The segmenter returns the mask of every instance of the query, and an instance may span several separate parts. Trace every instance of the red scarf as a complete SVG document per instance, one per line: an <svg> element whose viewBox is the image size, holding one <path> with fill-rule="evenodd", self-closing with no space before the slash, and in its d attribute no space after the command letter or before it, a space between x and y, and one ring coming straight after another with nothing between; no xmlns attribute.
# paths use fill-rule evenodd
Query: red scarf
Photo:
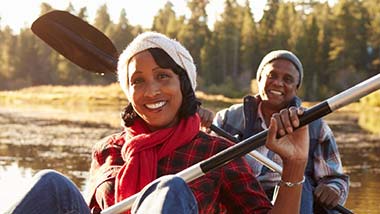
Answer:
<svg viewBox="0 0 380 214"><path fill-rule="evenodd" d="M116 203L140 191L145 186L152 181L157 178L158 161L162 158L168 155L178 148L190 142L198 133L200 129L200 118L196 113L195 115L181 120L177 126L172 127L150 132L146 125L146 123L141 120L136 120L132 126L127 128L126 142L124 144L121 151L122 156L125 162L117 175L115 183L115 197Z"/></svg>

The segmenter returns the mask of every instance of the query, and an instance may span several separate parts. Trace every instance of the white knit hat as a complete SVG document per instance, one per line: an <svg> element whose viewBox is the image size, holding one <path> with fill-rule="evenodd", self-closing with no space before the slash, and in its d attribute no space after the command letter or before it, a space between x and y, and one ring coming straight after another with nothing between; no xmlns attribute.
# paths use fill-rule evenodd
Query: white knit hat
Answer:
<svg viewBox="0 0 380 214"><path fill-rule="evenodd" d="M267 64L277 59L285 59L293 63L299 73L299 81L297 85L297 89L298 88L302 85L303 75L303 67L301 62L295 54L287 50L274 50L276 51L272 51L265 56L262 60L258 68L256 76L256 80L260 82L261 74L262 72L266 64Z"/></svg>
<svg viewBox="0 0 380 214"><path fill-rule="evenodd" d="M127 66L131 58L138 53L151 48L160 48L164 50L176 63L186 71L189 79L191 83L192 88L195 92L196 84L196 67L193 61L193 59L188 50L177 41L169 38L161 33L153 32L146 32L137 36L127 47L119 57L118 64L118 78L123 91L127 94Z"/></svg>

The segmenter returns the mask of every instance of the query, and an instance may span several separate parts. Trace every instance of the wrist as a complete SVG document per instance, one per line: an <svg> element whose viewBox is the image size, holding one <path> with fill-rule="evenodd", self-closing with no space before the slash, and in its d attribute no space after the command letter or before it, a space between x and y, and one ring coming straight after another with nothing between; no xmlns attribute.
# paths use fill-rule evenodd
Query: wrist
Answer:
<svg viewBox="0 0 380 214"><path fill-rule="evenodd" d="M285 186L290 188L293 187L301 185L305 182L305 176L303 176L302 180L301 180L297 182L292 182L288 181L280 180L279 186Z"/></svg>
<svg viewBox="0 0 380 214"><path fill-rule="evenodd" d="M282 182L283 181L294 183L297 183L303 180L304 178L304 174L307 162L307 160L302 160L304 159L300 160L284 160L283 163L283 172L281 178Z"/></svg>
<svg viewBox="0 0 380 214"><path fill-rule="evenodd" d="M308 160L308 157L300 158L291 158L293 157L285 158L281 157L284 164L289 164L294 165L292 164L296 165L305 164L305 166Z"/></svg>

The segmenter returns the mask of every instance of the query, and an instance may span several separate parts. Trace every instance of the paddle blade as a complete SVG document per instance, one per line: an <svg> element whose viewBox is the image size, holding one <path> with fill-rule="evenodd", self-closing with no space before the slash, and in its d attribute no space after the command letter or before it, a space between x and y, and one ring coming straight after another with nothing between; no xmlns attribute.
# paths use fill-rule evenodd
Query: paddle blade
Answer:
<svg viewBox="0 0 380 214"><path fill-rule="evenodd" d="M112 72L116 73L118 53L114 45L107 36L88 23L77 17L65 11L54 10L41 16L33 23L31 28L34 33L35 34L50 46L65 57L77 65L87 70L98 73Z"/></svg>

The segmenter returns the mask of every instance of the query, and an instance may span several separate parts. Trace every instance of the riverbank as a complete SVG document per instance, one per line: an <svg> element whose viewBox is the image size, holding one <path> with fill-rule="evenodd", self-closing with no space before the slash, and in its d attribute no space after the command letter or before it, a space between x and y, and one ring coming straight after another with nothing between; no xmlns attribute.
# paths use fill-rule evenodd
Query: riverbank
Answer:
<svg viewBox="0 0 380 214"><path fill-rule="evenodd" d="M65 145L91 147L94 142L110 134L117 132L121 130L120 119L119 112L122 110L108 109L92 109L92 110L76 108L72 110L67 110L64 106L60 108L43 106L31 108L16 108L15 106L11 109L8 105L8 108L0 107L0 126L2 131L0 134L0 141L3 143L13 143L27 145ZM358 124L358 104L352 104L326 116L325 119L334 132L337 141L340 147L347 148L376 147L380 147L380 135L371 133L361 128ZM41 135L43 135L44 140L41 140Z"/></svg>
<svg viewBox="0 0 380 214"><path fill-rule="evenodd" d="M117 127L106 122L93 122L85 120L75 120L74 118L78 119L75 115L71 119L60 114L56 115L55 117L48 114L41 114L37 111L19 112L12 110L0 109L0 142L4 144L29 145L42 145L44 146L55 145L79 147L84 147L90 149L95 142L107 136L120 130L120 127Z"/></svg>
<svg viewBox="0 0 380 214"><path fill-rule="evenodd" d="M121 131L120 113L126 104L119 86L115 83L107 86L73 86L69 87L43 86L8 92L0 92L0 142L4 144L55 146L65 146L82 147L89 153L93 144L104 137L117 132ZM339 148L347 151L342 159L344 161L349 161L352 154L359 151L365 155L380 147L380 134L374 134L365 130L376 130L380 133L377 123L371 127L371 121L380 121L378 115L368 114L370 109L377 108L367 106L357 102L344 107L326 116L325 119L334 132ZM221 95L209 95L198 91L197 95L201 100L203 106L215 112L240 101L240 99L227 98ZM380 162L378 156L369 156L371 162ZM305 102L306 108L316 104ZM363 116L360 112L367 114Z"/></svg>
<svg viewBox="0 0 380 214"><path fill-rule="evenodd" d="M14 91L0 91L0 106L61 106L69 109L78 107L103 109L106 108L120 109L128 104L128 102L118 83L113 83L113 84L102 86L103 85L93 86L39 86L21 89ZM231 98L220 95L215 95L207 94L201 91L196 91L197 98L201 100L202 105L215 111L224 108L241 101L241 98Z"/></svg>

